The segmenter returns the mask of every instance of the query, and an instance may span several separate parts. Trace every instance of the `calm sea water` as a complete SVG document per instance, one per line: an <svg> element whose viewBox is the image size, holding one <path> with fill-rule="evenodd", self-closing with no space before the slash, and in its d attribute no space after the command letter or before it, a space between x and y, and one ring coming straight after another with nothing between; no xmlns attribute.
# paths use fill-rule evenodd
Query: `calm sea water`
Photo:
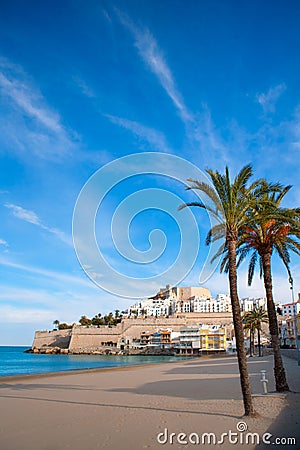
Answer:
<svg viewBox="0 0 300 450"><path fill-rule="evenodd" d="M178 357L154 356L111 356L89 355L45 355L26 353L23 352L29 347L16 347L0 346L0 376L4 376L24 374L33 374L64 371L78 369L105 368L122 366L173 361L178 361Z"/></svg>

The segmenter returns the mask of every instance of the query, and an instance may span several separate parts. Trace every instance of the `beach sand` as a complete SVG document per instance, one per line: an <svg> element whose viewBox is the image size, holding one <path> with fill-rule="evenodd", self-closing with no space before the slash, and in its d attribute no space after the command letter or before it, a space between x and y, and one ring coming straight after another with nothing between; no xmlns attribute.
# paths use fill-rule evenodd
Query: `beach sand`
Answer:
<svg viewBox="0 0 300 450"><path fill-rule="evenodd" d="M235 357L199 358L176 362L117 369L49 375L2 379L0 386L0 450L59 450L63 449L82 450L105 449L122 450L176 448L216 448L229 449L235 448L260 449L264 446L231 444L226 439L223 445L201 444L178 444L177 437L180 432L185 433L187 437L181 436L181 440L196 442L196 436L189 434L215 433L218 441L227 431L237 432L237 424L243 422L249 432L262 434L268 431L275 437L296 437L299 444L287 448L300 448L299 423L300 394L290 393L286 396L254 396L255 408L260 416L256 418L244 418L237 362ZM248 358L253 395L262 393L260 370L265 369L269 380L269 391L274 391L272 356L258 358ZM300 368L295 360L284 358L290 389L300 392ZM166 435L167 429L168 443L160 445L156 436L161 433L160 439L163 443ZM170 433L175 433L174 443L170 445ZM238 438L245 436L246 432L238 432ZM284 448L273 444L271 448Z"/></svg>

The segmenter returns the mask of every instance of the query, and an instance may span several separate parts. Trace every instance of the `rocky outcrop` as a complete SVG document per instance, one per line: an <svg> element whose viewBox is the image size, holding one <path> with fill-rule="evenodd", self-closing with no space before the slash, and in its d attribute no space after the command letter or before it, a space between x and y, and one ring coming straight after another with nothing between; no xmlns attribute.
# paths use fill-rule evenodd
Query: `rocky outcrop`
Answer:
<svg viewBox="0 0 300 450"><path fill-rule="evenodd" d="M68 354L69 352L69 350L68 349L64 349L56 346L44 346L40 348L33 347L30 349L25 351L26 353L45 354Z"/></svg>

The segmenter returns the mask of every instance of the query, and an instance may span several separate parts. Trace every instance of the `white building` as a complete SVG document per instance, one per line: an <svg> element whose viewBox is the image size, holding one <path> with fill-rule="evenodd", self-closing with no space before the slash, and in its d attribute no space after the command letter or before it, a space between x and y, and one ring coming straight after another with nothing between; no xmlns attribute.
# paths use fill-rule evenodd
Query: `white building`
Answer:
<svg viewBox="0 0 300 450"><path fill-rule="evenodd" d="M184 327L180 329L179 341L179 352L182 354L196 354L202 351L210 352L213 351L226 351L226 329L217 325L210 325L198 324L200 325L190 326Z"/></svg>
<svg viewBox="0 0 300 450"><path fill-rule="evenodd" d="M156 317L163 316L168 316L174 314L176 307L176 300L170 298L165 299L156 299L158 300L152 299L142 300L129 307L127 314L129 316L152 316Z"/></svg>
<svg viewBox="0 0 300 450"><path fill-rule="evenodd" d="M180 347L190 347L194 349L199 349L200 347L200 327L198 326L190 326L188 327L184 327L180 329L180 333L179 337L180 343Z"/></svg>
<svg viewBox="0 0 300 450"><path fill-rule="evenodd" d="M204 313L223 313L232 311L231 304L230 296L227 294L218 294L216 298L212 298L196 297L193 300L193 312Z"/></svg>
<svg viewBox="0 0 300 450"><path fill-rule="evenodd" d="M267 309L267 302L266 298L261 297L259 298L251 298L247 297L249 298L243 298L240 300L241 312L243 313L251 311L256 307L262 307L263 311L266 311Z"/></svg>
<svg viewBox="0 0 300 450"><path fill-rule="evenodd" d="M300 311L300 303L296 302L297 303L289 303L281 305L282 309L283 316L294 316L295 312L295 308L296 309L296 313L297 315Z"/></svg>
<svg viewBox="0 0 300 450"><path fill-rule="evenodd" d="M187 299L189 300L181 300L177 301L176 306L176 312L179 313L189 313L193 311L192 303L191 299Z"/></svg>
<svg viewBox="0 0 300 450"><path fill-rule="evenodd" d="M232 309L230 295L226 294L218 294L216 298L212 298L208 289L200 287L172 287L168 284L165 288L161 288L159 292L154 296L144 300L141 300L130 307L125 313L128 317L143 316L151 317L168 316L180 313L186 314L193 313L231 313ZM251 311L256 307L261 307L266 310L266 298L243 298L240 302L242 313Z"/></svg>

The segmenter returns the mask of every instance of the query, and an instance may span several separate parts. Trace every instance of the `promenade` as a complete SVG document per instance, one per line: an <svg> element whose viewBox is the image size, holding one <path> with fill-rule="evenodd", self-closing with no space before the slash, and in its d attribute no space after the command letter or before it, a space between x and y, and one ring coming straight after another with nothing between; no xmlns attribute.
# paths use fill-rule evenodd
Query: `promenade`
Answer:
<svg viewBox="0 0 300 450"><path fill-rule="evenodd" d="M214 448L228 449L237 448L258 449L266 447L255 443L246 445L234 445L225 440L222 445L203 444L199 445L177 443L177 434L183 433L195 440L195 434L214 433L219 441L221 434L230 431L237 432L238 427L247 427L246 432L255 432L261 435L268 432L275 437L294 437L298 439L298 445L284 447L299 449L300 442L299 429L299 416L300 394L290 393L286 396L261 396L262 390L260 379L262 369L266 370L269 381L269 391L274 390L272 356L248 358L252 389L256 409L260 416L254 419L244 418L237 362L236 357L201 358L171 363L98 371L40 376L16 379L0 380L0 449L5 450L93 450L99 448L114 450L123 450L171 448ZM300 392L300 369L294 359L284 358L291 390ZM170 433L176 433L173 437L170 444ZM156 439L160 432L160 443ZM283 446L272 445L273 449ZM162 443L167 436L167 443Z"/></svg>

